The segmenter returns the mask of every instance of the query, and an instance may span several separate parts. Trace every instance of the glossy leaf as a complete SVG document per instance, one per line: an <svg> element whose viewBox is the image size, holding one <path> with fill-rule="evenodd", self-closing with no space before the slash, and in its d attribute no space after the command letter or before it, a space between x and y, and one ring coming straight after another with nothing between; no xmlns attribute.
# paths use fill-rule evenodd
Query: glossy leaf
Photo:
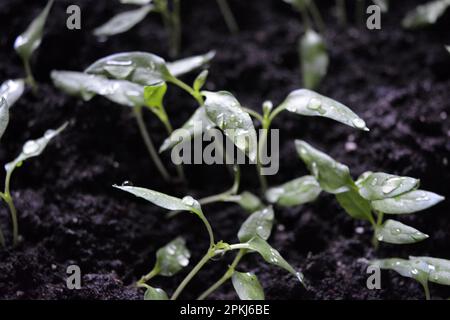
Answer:
<svg viewBox="0 0 450 320"><path fill-rule="evenodd" d="M436 0L424 4L417 7L413 10L407 13L405 17L402 22L403 28L413 29L427 26L435 23L444 13L450 5L450 0Z"/></svg>
<svg viewBox="0 0 450 320"><path fill-rule="evenodd" d="M420 261L428 264L429 272L428 281L436 283L443 285L450 285L450 260L428 257L410 257L409 259L413 261Z"/></svg>
<svg viewBox="0 0 450 320"><path fill-rule="evenodd" d="M266 262L277 266L284 269L297 277L297 278L304 286L304 277L302 273L296 272L290 264L282 257L278 251L273 248L263 239L257 236L252 239L248 242L249 246L249 249L258 252Z"/></svg>
<svg viewBox="0 0 450 320"><path fill-rule="evenodd" d="M68 94L82 97L86 102L96 95L100 95L118 104L131 107L143 106L145 104L144 99L144 87L125 80L111 80L104 77L80 72L64 71L52 71L51 75L54 85Z"/></svg>
<svg viewBox="0 0 450 320"><path fill-rule="evenodd" d="M180 139L182 136L184 142L194 138L200 135L204 132L216 126L209 118L206 114L205 107L199 107L187 122L179 129L175 130L169 137L165 139L159 150L160 153L172 148L176 145L180 143Z"/></svg>
<svg viewBox="0 0 450 320"><path fill-rule="evenodd" d="M391 258L389 259L385 259L375 260L371 262L371 264L382 269L391 270L395 271L401 275L405 277L413 278L425 286L428 281L428 277L429 271L428 265L424 262L420 261L412 261L403 259L395 258Z"/></svg>
<svg viewBox="0 0 450 320"><path fill-rule="evenodd" d="M22 151L16 159L9 163L5 165L5 170L8 172L12 172L16 167L20 165L26 160L33 157L39 156L45 149L49 142L63 131L67 127L68 123L66 123L57 129L50 129L45 132L44 136L38 139L34 140L30 140L26 142L23 146Z"/></svg>
<svg viewBox="0 0 450 320"><path fill-rule="evenodd" d="M145 52L125 52L108 56L98 60L88 67L85 72L92 74L102 75L106 77L123 80L127 80L138 84L150 86L161 82L166 81L172 77L166 65L166 61L162 58L153 54Z"/></svg>
<svg viewBox="0 0 450 320"><path fill-rule="evenodd" d="M316 116L329 118L355 128L366 131L369 131L364 120L362 119L346 106L334 100L307 89L300 89L290 93L288 96L280 106L291 112L306 116Z"/></svg>
<svg viewBox="0 0 450 320"><path fill-rule="evenodd" d="M450 46L445 46L447 51L450 53Z"/></svg>
<svg viewBox="0 0 450 320"><path fill-rule="evenodd" d="M320 34L311 29L308 29L300 41L300 58L302 69L304 87L308 89L314 89L318 87L320 83L327 73L329 63L329 59L326 46L324 40Z"/></svg>
<svg viewBox="0 0 450 320"><path fill-rule="evenodd" d="M196 78L194 81L193 88L196 92L199 92L203 87L205 83L209 73L208 70L203 70Z"/></svg>
<svg viewBox="0 0 450 320"><path fill-rule="evenodd" d="M161 82L152 86L145 86L144 91L144 99L146 106L148 106L152 108L158 108L163 106L163 100L165 95L167 91L167 85L165 82Z"/></svg>
<svg viewBox="0 0 450 320"><path fill-rule="evenodd" d="M349 185L352 181L348 167L336 161L324 153L312 147L312 146L301 140L296 140L295 142L297 151L300 157L305 163L312 174L319 183L322 189L330 193L336 194L349 191Z"/></svg>
<svg viewBox="0 0 450 320"><path fill-rule="evenodd" d="M9 108L7 100L3 97L0 97L0 138L1 138L6 130L7 127L9 122Z"/></svg>
<svg viewBox="0 0 450 320"><path fill-rule="evenodd" d="M256 211L262 209L264 205L258 197L252 193L247 191L243 191L240 195L231 196L225 199L225 201L238 203L242 208L251 213Z"/></svg>
<svg viewBox="0 0 450 320"><path fill-rule="evenodd" d="M21 59L28 61L34 51L40 46L43 34L44 27L50 10L53 4L54 0L49 0L46 6L43 10L32 22L26 30L26 31L17 37L14 44L14 48L18 54L23 58Z"/></svg>
<svg viewBox="0 0 450 320"><path fill-rule="evenodd" d="M201 55L194 56L175 61L173 62L167 63L167 67L171 74L177 77L183 75L208 64L215 56L215 51L209 51L208 53Z"/></svg>
<svg viewBox="0 0 450 320"><path fill-rule="evenodd" d="M372 1L374 4L379 6L382 12L387 12L389 9L389 0L372 0Z"/></svg>
<svg viewBox="0 0 450 320"><path fill-rule="evenodd" d="M346 192L342 193L336 194L336 198L341 207L352 217L356 219L366 220L370 220L372 216L371 211L371 206L369 201L361 197L357 191L355 191L355 188L350 188L350 190Z"/></svg>
<svg viewBox="0 0 450 320"><path fill-rule="evenodd" d="M426 191L420 190L415 190L396 197L380 200L372 201L372 208L379 211L389 214L405 214L412 213L424 210L431 207L444 200L444 197L434 193Z"/></svg>
<svg viewBox="0 0 450 320"><path fill-rule="evenodd" d="M299 205L310 202L316 200L319 195L322 191L319 184L316 179L312 176L305 176L293 180L279 186L271 188L266 192L266 199L271 203L275 203L281 206L290 207Z"/></svg>
<svg viewBox="0 0 450 320"><path fill-rule="evenodd" d="M169 300L167 293L163 290L159 288L147 287L147 289L144 295L144 300Z"/></svg>
<svg viewBox="0 0 450 320"><path fill-rule="evenodd" d="M232 277L232 283L235 290L241 300L264 300L265 298L263 289L256 275L249 273L243 273L235 271Z"/></svg>
<svg viewBox="0 0 450 320"><path fill-rule="evenodd" d="M215 92L210 92L204 91L203 93L206 98L204 105L206 113L210 120L222 130L223 130L225 134L236 146L239 149L249 156L250 161L256 161L257 143L256 131L255 129L250 115L242 109L236 98L230 93L225 91Z"/></svg>
<svg viewBox="0 0 450 320"><path fill-rule="evenodd" d="M16 79L14 80L8 80L2 83L1 87L0 88L0 97L4 97L8 103L9 108L11 108L22 95L24 91L25 87L25 81L22 79Z"/></svg>
<svg viewBox="0 0 450 320"><path fill-rule="evenodd" d="M187 249L185 240L181 237L178 237L170 242L165 246L159 249L156 254L157 258L155 268L158 272L159 275L167 276L167 277L175 275L177 273L189 264L190 254L189 250Z"/></svg>
<svg viewBox="0 0 450 320"><path fill-rule="evenodd" d="M358 179L357 184L359 188L359 192L362 197L368 200L379 200L394 197L415 189L419 186L420 182L418 179L407 177L402 177L384 173L378 172L366 175L364 179Z"/></svg>
<svg viewBox="0 0 450 320"><path fill-rule="evenodd" d="M376 236L378 240L388 243L395 244L409 244L419 242L424 240L428 238L429 236L421 232L416 229L394 220L386 220L384 224L376 230Z"/></svg>
<svg viewBox="0 0 450 320"><path fill-rule="evenodd" d="M100 37L110 36L126 32L132 28L144 19L147 15L147 14L153 10L153 5L146 5L137 9L126 11L118 14L109 20L104 24L94 30L94 35Z"/></svg>
<svg viewBox="0 0 450 320"><path fill-rule="evenodd" d="M266 240L270 237L271 231L273 226L274 214L273 208L270 206L258 211L251 214L242 225L238 233L238 237L241 243L248 242L253 238L257 236L265 240Z"/></svg>

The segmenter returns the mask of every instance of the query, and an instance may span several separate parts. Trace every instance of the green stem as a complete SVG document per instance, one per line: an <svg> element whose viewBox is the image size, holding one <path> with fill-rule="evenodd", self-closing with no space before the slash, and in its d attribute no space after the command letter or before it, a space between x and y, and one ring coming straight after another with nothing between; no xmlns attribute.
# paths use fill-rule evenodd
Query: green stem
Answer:
<svg viewBox="0 0 450 320"><path fill-rule="evenodd" d="M188 93L193 97L194 97L199 104L200 106L204 104L204 101L202 96L201 93L200 93L196 91L191 87L179 79L173 76L174 77L170 77L167 81L179 87Z"/></svg>
<svg viewBox="0 0 450 320"><path fill-rule="evenodd" d="M421 283L423 287L425 294L426 300L431 300L431 298L429 288L428 281L424 281L426 282Z"/></svg>
<svg viewBox="0 0 450 320"><path fill-rule="evenodd" d="M200 295L197 299L198 300L203 300L220 287L233 276L235 269L242 258L245 254L246 253L246 249L240 249L238 253L232 263L222 277L215 283Z"/></svg>
<svg viewBox="0 0 450 320"><path fill-rule="evenodd" d="M231 33L235 34L239 32L239 28L233 13L227 1L228 0L217 0L219 7L224 18L228 28Z"/></svg>
<svg viewBox="0 0 450 320"><path fill-rule="evenodd" d="M256 119L262 123L264 120L263 116L257 112L249 108L243 107L241 107L242 110L248 113L248 114Z"/></svg>
<svg viewBox="0 0 450 320"><path fill-rule="evenodd" d="M147 274L142 277L141 278L141 279L137 281L136 285L139 286L143 285L144 284L151 279L159 274L159 270L156 267Z"/></svg>
<svg viewBox="0 0 450 320"><path fill-rule="evenodd" d="M178 56L180 50L181 40L181 32L180 9L180 0L173 0L173 6L172 11L170 16L171 26L170 30L171 36L170 54L173 58L174 57Z"/></svg>
<svg viewBox="0 0 450 320"><path fill-rule="evenodd" d="M17 215L17 211L14 204L10 191L10 183L12 174L14 170L14 168L7 170L5 181L5 184L4 193L0 193L0 196L7 204L10 212L13 229L13 246L16 246L18 244L19 236L18 222Z"/></svg>
<svg viewBox="0 0 450 320"><path fill-rule="evenodd" d="M308 7L316 24L321 32L324 33L326 29L326 27L323 19L315 3L315 1L311 1L309 6Z"/></svg>
<svg viewBox="0 0 450 320"><path fill-rule="evenodd" d="M337 0L337 10L339 22L340 24L345 26L347 23L346 5L346 1L344 0Z"/></svg>
<svg viewBox="0 0 450 320"><path fill-rule="evenodd" d="M257 161L257 167L259 179L263 195L266 191L268 187L267 179L266 178L262 173L262 166L261 162L262 154L264 148L267 142L268 135L268 131L270 127L270 121L269 119L266 115L265 118L263 122L263 130L262 135L258 144Z"/></svg>
<svg viewBox="0 0 450 320"><path fill-rule="evenodd" d="M0 246L4 248L5 246L6 248L5 238L2 230L0 226Z"/></svg>
<svg viewBox="0 0 450 320"><path fill-rule="evenodd" d="M364 21L364 11L365 1L363 0L357 0L356 7L356 23L359 25L363 25Z"/></svg>
<svg viewBox="0 0 450 320"><path fill-rule="evenodd" d="M31 70L30 63L31 62L27 59L22 59L24 66L24 67L26 74L26 80L25 80L31 87L34 93L37 93L38 87Z"/></svg>
<svg viewBox="0 0 450 320"><path fill-rule="evenodd" d="M147 149L150 155L158 170L166 181L170 181L170 176L167 171L162 162L157 152L145 125L142 114L142 107L136 107L132 109L137 121L138 127L143 139Z"/></svg>
<svg viewBox="0 0 450 320"><path fill-rule="evenodd" d="M302 18L305 24L305 29L311 29L312 27L312 23L309 16L308 15L307 8L305 7L303 7L300 11Z"/></svg>

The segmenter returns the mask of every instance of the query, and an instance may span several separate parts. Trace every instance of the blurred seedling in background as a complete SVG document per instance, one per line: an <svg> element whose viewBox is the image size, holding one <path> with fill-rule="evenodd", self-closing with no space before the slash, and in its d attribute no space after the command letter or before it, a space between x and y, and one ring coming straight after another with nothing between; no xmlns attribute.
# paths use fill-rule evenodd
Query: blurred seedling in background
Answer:
<svg viewBox="0 0 450 320"><path fill-rule="evenodd" d="M15 50L21 58L25 69L26 75L26 81L32 88L35 93L37 90L37 84L32 73L31 69L30 62L32 55L36 49L40 46L42 39L45 25L48 15L53 4L54 0L49 0L46 6L43 10L32 22L24 32L16 38L14 45Z"/></svg>
<svg viewBox="0 0 450 320"><path fill-rule="evenodd" d="M19 241L19 231L17 213L10 187L11 179L13 173L16 168L22 166L24 161L30 158L38 156L42 153L50 141L66 128L67 123L55 130L51 129L46 131L43 137L35 140L29 140L24 144L21 152L16 159L6 164L5 167L6 175L4 185L4 191L0 193L0 197L7 205L10 212L12 224L13 246L17 245ZM0 138L4 133L9 122L9 109L7 100L3 97L1 97L0 106ZM0 226L0 245L4 247L6 246L6 241Z"/></svg>
<svg viewBox="0 0 450 320"><path fill-rule="evenodd" d="M450 6L450 0L434 0L418 6L413 10L407 13L402 22L403 27L407 29L414 29L423 28L435 24L437 21L445 12Z"/></svg>
<svg viewBox="0 0 450 320"><path fill-rule="evenodd" d="M164 106L163 100L167 89L167 83L171 83L185 90L196 99L199 104L204 103L200 91L206 80L207 71L202 71L195 81L192 87L181 81L177 77L208 64L214 56L213 52L168 63L162 58L152 54L143 52L127 52L109 56L99 60L93 64L84 72L60 71L52 71L51 76L55 86L69 94L81 97L86 101L90 100L96 95L100 95L120 105L131 107L133 113L147 149L158 170L166 181L172 180L168 172L160 158L144 122L142 110L147 109L154 113L163 124L169 135L173 131L169 117ZM184 179L182 167L177 166L179 178Z"/></svg>
<svg viewBox="0 0 450 320"><path fill-rule="evenodd" d="M243 256L247 253L256 252L267 262L284 269L296 276L299 281L303 283L303 275L295 270L287 261L283 259L279 252L271 247L267 242L272 226L273 212L271 207L263 209L252 214L244 223L240 230L238 235L240 242L233 244L229 244L223 241L216 242L211 225L205 216L198 201L189 196L180 199L148 189L124 185L115 187L152 203L165 209L191 212L201 219L206 228L209 239L209 244L207 252L191 270L176 289L170 299L175 301L185 288L203 267L215 257L223 255L228 252L235 250L239 252L226 274L199 298L206 297L223 283L231 277L239 296L249 298L253 297L259 299L264 297L255 275L244 275L235 273L235 268ZM178 272L187 262L188 253L184 246L184 242L179 240L177 247L164 247L158 251L156 264L153 270L139 281L137 285L144 286L147 290L145 298L152 300L163 300L168 299L168 295L161 288L155 289L145 284L163 269L162 265L166 265L164 273L168 275ZM173 272L166 272L169 268Z"/></svg>

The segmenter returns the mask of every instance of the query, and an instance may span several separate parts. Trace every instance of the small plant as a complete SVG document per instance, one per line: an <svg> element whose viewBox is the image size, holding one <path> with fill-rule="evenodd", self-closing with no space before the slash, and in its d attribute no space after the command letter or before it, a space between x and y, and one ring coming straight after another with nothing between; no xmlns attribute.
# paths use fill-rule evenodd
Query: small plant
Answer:
<svg viewBox="0 0 450 320"><path fill-rule="evenodd" d="M396 271L396 272L405 277L412 278L417 281L422 285L427 300L431 299L428 282L430 282L450 286L450 260L441 259L429 257L409 257L409 260L397 258L385 259L371 261L370 264L379 268Z"/></svg>
<svg viewBox="0 0 450 320"><path fill-rule="evenodd" d="M19 241L19 233L17 213L11 193L10 186L11 178L14 170L22 165L24 161L30 158L38 156L43 152L49 142L61 132L67 125L67 123L55 130L51 129L46 131L43 137L35 140L30 140L25 143L19 156L11 162L5 165L6 174L4 186L4 191L0 193L0 197L7 205L10 211L13 231L13 245L16 246ZM5 131L9 121L9 107L6 99L2 97L0 104L0 139ZM4 235L0 226L0 245L5 247L6 243Z"/></svg>
<svg viewBox="0 0 450 320"><path fill-rule="evenodd" d="M23 94L25 89L25 81L22 79L17 79L13 80L8 80L2 83L0 87L0 97L6 98L5 99L9 108L11 108Z"/></svg>
<svg viewBox="0 0 450 320"><path fill-rule="evenodd" d="M298 155L305 163L313 176L308 176L300 178L281 186L270 189L265 195L270 203L278 203L285 206L297 205L315 200L322 190L335 195L338 202L352 218L369 221L374 229L373 245L377 247L379 241L394 244L408 244L418 242L429 237L425 234L396 220L384 220L384 214L395 215L410 214L427 209L442 201L444 197L428 191L419 190L419 180L414 178L397 176L380 172L365 172L358 179L354 181L347 166L336 161L324 153L314 148L302 140L295 140Z"/></svg>
<svg viewBox="0 0 450 320"><path fill-rule="evenodd" d="M30 60L33 53L40 45L42 40L44 28L49 12L53 4L54 0L49 0L46 6L40 14L33 21L29 26L26 31L17 37L14 44L14 48L15 50L21 58L24 65L25 71L27 76L26 81L32 88L36 93L37 89L37 84L33 76L30 65Z"/></svg>
<svg viewBox="0 0 450 320"><path fill-rule="evenodd" d="M170 181L170 176L159 156L144 123L142 112L143 108L150 109L164 125L169 135L173 130L164 106L163 101L167 88L167 83L171 83L185 90L195 98L199 104L204 103L200 91L206 79L207 72L202 72L195 81L192 88L176 77L189 72L206 64L213 58L215 52L210 52L204 55L196 56L170 63L166 63L164 59L150 53L138 52L130 52L117 54L103 58L93 64L84 72L60 71L53 71L51 75L55 86L72 95L81 96L86 102L96 95L100 95L120 105L131 107L137 122L138 127L150 156L161 174L166 181ZM179 165L177 169L180 179L184 178L183 169Z"/></svg>
<svg viewBox="0 0 450 320"><path fill-rule="evenodd" d="M436 0L420 5L413 10L407 13L402 22L403 27L407 29L415 29L425 27L433 24L443 15L450 5L450 0Z"/></svg>
<svg viewBox="0 0 450 320"><path fill-rule="evenodd" d="M132 194L168 210L185 211L191 212L201 219L206 228L209 240L209 247L202 259L195 265L173 293L170 299L174 300L178 298L184 289L200 270L215 257L234 250L239 251L234 261L222 278L200 296L199 300L205 298L231 277L240 298L263 298L263 293L256 276L236 273L235 269L239 262L245 254L253 252L260 254L265 261L284 269L293 274L303 283L303 275L292 268L282 257L279 252L271 247L266 240L270 237L273 221L273 211L271 207L253 213L243 224L238 234L239 242L232 245L222 241L216 242L212 227L204 214L200 203L196 200L189 196L180 199L151 190L143 188L124 185L115 187L121 190ZM179 240L176 246L172 243L158 251L156 264L152 271L139 280L137 285L147 288L145 298L155 300L168 299L168 295L163 290L150 287L146 282L162 271L167 276L174 274L187 264L188 254L183 242Z"/></svg>

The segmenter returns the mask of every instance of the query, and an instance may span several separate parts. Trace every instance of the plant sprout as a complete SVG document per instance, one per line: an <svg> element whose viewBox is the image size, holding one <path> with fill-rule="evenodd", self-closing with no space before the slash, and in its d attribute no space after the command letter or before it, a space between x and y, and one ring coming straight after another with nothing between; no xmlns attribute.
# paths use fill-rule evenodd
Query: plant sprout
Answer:
<svg viewBox="0 0 450 320"><path fill-rule="evenodd" d="M34 91L37 91L37 84L33 76L30 65L30 60L33 53L40 45L42 40L44 28L49 12L53 4L54 0L49 0L46 6L40 14L33 21L29 26L26 31L17 37L14 44L14 48L15 50L21 58L24 65L25 70L27 78L26 77L26 82L31 86Z"/></svg>
<svg viewBox="0 0 450 320"><path fill-rule="evenodd" d="M172 126L164 106L163 101L167 88L167 82L173 83L188 91L199 103L203 101L199 91L204 83L206 77L204 71L200 74L203 78L198 77L192 88L180 80L175 76L187 73L208 63L214 56L213 52L176 61L168 64L161 58L153 54L141 52L131 52L109 56L96 62L87 69L86 73L67 71L53 71L51 75L55 86L69 94L82 97L86 102L96 95L100 95L120 105L131 107L139 129L147 149L158 170L166 181L170 181L170 176L159 156L144 123L142 109L146 108L153 112L164 125L169 135L173 132ZM180 179L184 180L184 174L181 166L177 166L178 175ZM108 80L108 76L114 78Z"/></svg>
<svg viewBox="0 0 450 320"><path fill-rule="evenodd" d="M202 210L200 203L188 195L182 199L177 198L148 189L124 185L115 187L139 197L168 210L187 211L192 213L199 217L205 226L209 239L209 247L202 259L198 262L175 290L170 299L173 300L177 299L184 289L200 270L212 259L216 256L234 250L240 250L235 260L235 266L247 252L254 252L259 253L264 260L269 263L284 269L293 274L303 283L303 278L302 274L297 272L283 259L279 253L268 244L266 240L270 234L272 226L273 212L270 207L250 216L241 228L239 235L240 242L235 244L229 244L222 241L216 242L214 236L212 228ZM150 287L150 291L146 296L147 299L167 299L168 295L163 293L162 289L155 289ZM150 273L137 283L142 284L154 276ZM161 269L161 262L157 262L155 271ZM245 286L247 282L241 281L240 285ZM217 288L221 285L216 283L213 287ZM161 260L164 255L160 252ZM172 250L173 253L178 250ZM179 262L179 259L174 259ZM173 270L178 270L178 267Z"/></svg>
<svg viewBox="0 0 450 320"><path fill-rule="evenodd" d="M425 240L429 236L396 220L384 220L384 215L400 215L413 213L427 209L442 201L444 197L428 191L419 190L419 179L398 176L380 172L365 172L354 182L351 176L349 168L345 165L340 163L303 141L297 139L295 142L298 154L305 163L322 190L335 195L338 202L349 215L355 219L366 220L370 222L374 229L373 245L377 247L379 241L394 244L409 244ZM312 200L320 192L316 184L312 183L306 186L302 184L303 188L313 195L308 201ZM281 199L271 199L271 195L278 193L272 189L267 194L269 199L277 202Z"/></svg>
<svg viewBox="0 0 450 320"><path fill-rule="evenodd" d="M66 122L64 125L55 130L50 129L45 132L44 136L38 139L27 141L23 146L22 151L17 158L5 165L6 176L4 186L4 191L0 193L0 197L7 205L9 209L11 217L13 232L13 245L16 246L19 241L19 233L17 213L11 193L10 188L11 177L16 168L22 166L24 161L30 158L38 156L44 151L48 143L66 128L67 124ZM6 100L2 97L0 109L0 138L3 133L8 123L8 108ZM0 227L0 245L5 246L6 244L3 233Z"/></svg>
<svg viewBox="0 0 450 320"><path fill-rule="evenodd" d="M413 10L407 13L402 22L403 27L409 29L415 29L425 27L433 24L443 15L450 5L450 0L436 0L420 5Z"/></svg>
<svg viewBox="0 0 450 320"><path fill-rule="evenodd" d="M24 91L25 87L25 81L22 79L15 79L13 80L8 80L2 83L0 87L0 97L1 97L5 98L10 109L13 106L22 95Z"/></svg>
<svg viewBox="0 0 450 320"><path fill-rule="evenodd" d="M428 283L430 282L450 286L450 260L441 259L429 257L409 257L409 260L397 258L383 259L371 261L370 264L379 268L396 271L396 272L405 277L412 278L420 283L424 290L426 299L431 300Z"/></svg>

